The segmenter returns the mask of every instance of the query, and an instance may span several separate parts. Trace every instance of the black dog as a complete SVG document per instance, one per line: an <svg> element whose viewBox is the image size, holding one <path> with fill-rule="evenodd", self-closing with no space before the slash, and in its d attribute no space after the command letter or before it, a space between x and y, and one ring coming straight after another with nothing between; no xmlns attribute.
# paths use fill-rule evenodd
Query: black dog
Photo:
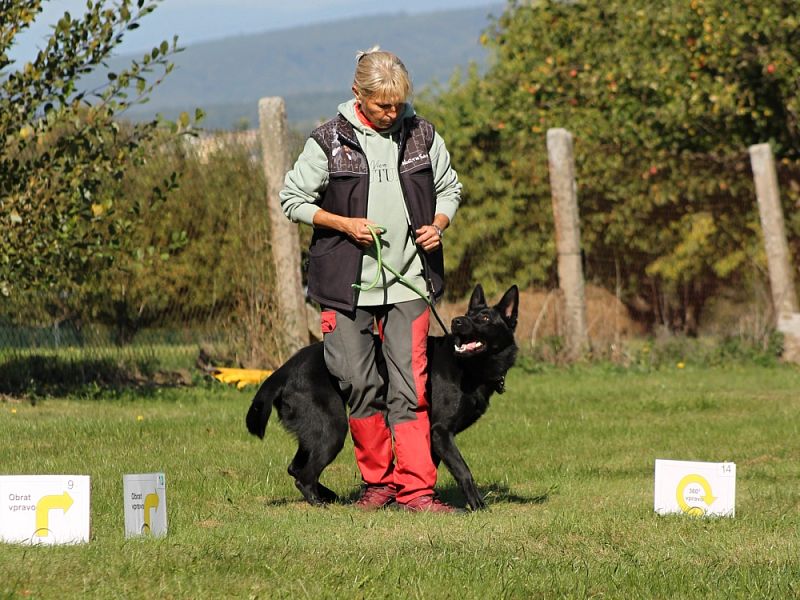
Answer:
<svg viewBox="0 0 800 600"><path fill-rule="evenodd" d="M512 286L494 308L487 306L482 286L477 285L472 295L467 314L452 320L452 335L428 338L429 386L432 457L437 467L441 459L458 483L471 509L486 507L469 469L454 441L454 436L476 422L487 409L492 393L503 393L505 375L514 363L517 351L514 336L518 313L519 295L517 286ZM342 449L348 429L346 401L339 391L338 383L326 370L322 342L301 349L261 385L246 416L247 430L263 439L271 410L275 406L282 424L297 437L299 448L288 469L306 500L313 505L334 502L337 498L335 493L318 482L320 475Z"/></svg>

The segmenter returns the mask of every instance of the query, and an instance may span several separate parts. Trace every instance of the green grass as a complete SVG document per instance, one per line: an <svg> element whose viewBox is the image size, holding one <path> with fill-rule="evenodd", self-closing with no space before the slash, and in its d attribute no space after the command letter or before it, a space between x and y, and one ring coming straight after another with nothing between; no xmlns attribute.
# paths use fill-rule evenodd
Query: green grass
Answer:
<svg viewBox="0 0 800 600"><path fill-rule="evenodd" d="M198 346L194 344L152 344L117 346L96 346L56 348L0 348L0 394L36 396L45 395L55 395L60 396L91 391L101 392L103 388L119 388L136 384L143 386L165 383L186 382L194 378L191 372L198 354Z"/></svg>
<svg viewBox="0 0 800 600"><path fill-rule="evenodd" d="M246 433L242 420L253 394L220 385L76 398L0 404L0 463L4 474L86 474L92 477L92 535L89 544L56 547L0 545L0 597L39 598L224 598L586 598L800 598L800 419L800 371L787 367L678 368L642 373L597 367L538 372L512 371L504 395L495 397L487 415L459 438L459 444L489 502L489 511L462 515L413 515L391 511L364 515L345 503L320 510L304 505L285 470L296 446L274 419L263 443ZM653 514L653 471L655 458L737 462L736 518L698 519ZM169 534L161 539L123 539L122 474L155 471L166 472ZM347 500L357 492L358 478L349 443L322 479ZM438 485L445 499L463 506L463 499L444 468Z"/></svg>

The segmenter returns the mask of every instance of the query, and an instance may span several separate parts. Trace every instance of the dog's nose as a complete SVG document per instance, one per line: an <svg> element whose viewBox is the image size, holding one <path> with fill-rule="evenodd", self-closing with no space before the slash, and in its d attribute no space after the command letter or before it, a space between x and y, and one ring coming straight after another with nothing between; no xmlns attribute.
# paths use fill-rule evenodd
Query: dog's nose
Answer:
<svg viewBox="0 0 800 600"><path fill-rule="evenodd" d="M451 329L461 327L464 325L465 319L462 317L457 317L452 320L451 327Z"/></svg>

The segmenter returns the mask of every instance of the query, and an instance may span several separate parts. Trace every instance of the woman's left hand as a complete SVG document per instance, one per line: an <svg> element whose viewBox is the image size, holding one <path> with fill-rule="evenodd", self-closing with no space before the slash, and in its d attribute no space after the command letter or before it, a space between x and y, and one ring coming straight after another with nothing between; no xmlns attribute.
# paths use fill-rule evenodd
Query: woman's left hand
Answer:
<svg viewBox="0 0 800 600"><path fill-rule="evenodd" d="M440 231L435 225L425 225L416 230L415 232L417 236L414 242L418 245L427 253L428 253L442 246Z"/></svg>

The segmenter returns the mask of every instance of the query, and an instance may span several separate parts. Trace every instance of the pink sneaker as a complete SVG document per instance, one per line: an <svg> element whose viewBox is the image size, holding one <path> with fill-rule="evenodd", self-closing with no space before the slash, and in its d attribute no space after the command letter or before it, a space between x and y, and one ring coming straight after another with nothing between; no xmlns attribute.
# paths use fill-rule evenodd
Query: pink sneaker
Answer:
<svg viewBox="0 0 800 600"><path fill-rule="evenodd" d="M365 511L376 510L386 507L395 502L396 492L393 486L389 485L365 485L362 490L360 498L355 502L355 506Z"/></svg>
<svg viewBox="0 0 800 600"><path fill-rule="evenodd" d="M466 512L462 509L459 509L443 502L433 495L425 495L416 498L407 503L403 504L398 503L398 507L404 510L412 512L426 512L445 513L452 514Z"/></svg>

